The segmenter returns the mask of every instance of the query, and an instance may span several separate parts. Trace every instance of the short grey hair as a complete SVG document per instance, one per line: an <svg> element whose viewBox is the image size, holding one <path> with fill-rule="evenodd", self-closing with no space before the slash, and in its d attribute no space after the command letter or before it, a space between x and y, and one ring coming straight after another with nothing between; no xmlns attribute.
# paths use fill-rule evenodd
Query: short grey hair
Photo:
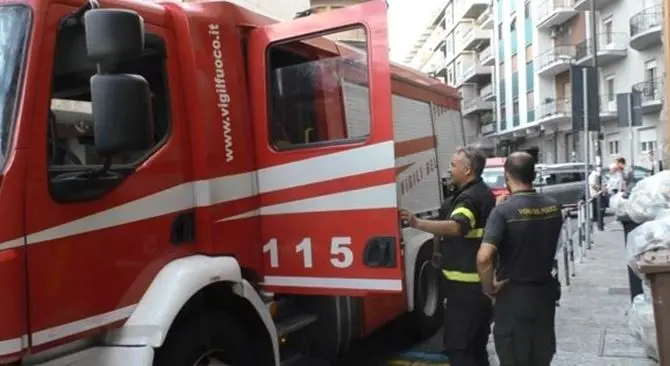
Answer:
<svg viewBox="0 0 670 366"><path fill-rule="evenodd" d="M465 157L468 162L470 167L473 172L475 177L480 177L482 174L485 167L486 161L486 155L479 149L473 146L468 145L468 146L461 147L456 150L456 154L462 153Z"/></svg>

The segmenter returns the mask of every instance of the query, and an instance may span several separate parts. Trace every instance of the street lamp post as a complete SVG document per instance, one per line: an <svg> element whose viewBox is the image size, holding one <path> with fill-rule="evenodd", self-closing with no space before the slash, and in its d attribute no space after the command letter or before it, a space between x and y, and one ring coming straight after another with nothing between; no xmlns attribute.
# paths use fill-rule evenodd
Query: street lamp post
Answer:
<svg viewBox="0 0 670 366"><path fill-rule="evenodd" d="M595 144L596 165L599 172L598 177L598 186L602 188L602 148L601 144L602 128L599 115L600 113L599 77L598 60L598 38L596 20L596 13L595 0L590 0L590 32L592 36L591 42L592 64L596 75L595 80L597 80L596 85L591 86L590 90L597 94L595 109L593 118L595 118L597 128ZM602 202L600 195L596 201L596 206L597 210L596 217L599 226L602 221Z"/></svg>

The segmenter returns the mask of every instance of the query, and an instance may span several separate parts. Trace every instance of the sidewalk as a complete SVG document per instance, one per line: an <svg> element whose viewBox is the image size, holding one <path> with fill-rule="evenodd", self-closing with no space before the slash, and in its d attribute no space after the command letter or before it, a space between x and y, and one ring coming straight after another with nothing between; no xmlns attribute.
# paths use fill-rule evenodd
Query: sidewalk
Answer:
<svg viewBox="0 0 670 366"><path fill-rule="evenodd" d="M630 304L625 254L623 230L618 222L609 222L604 232L595 231L593 235L593 245L582 262L576 264L576 275L572 277L570 286L563 286L563 295L557 312L556 325L558 351L551 365L560 366L586 365L591 366L601 365L606 366L638 366L657 365L657 363L647 358L642 345L630 333L626 314ZM561 267L560 282L565 283L565 273Z"/></svg>

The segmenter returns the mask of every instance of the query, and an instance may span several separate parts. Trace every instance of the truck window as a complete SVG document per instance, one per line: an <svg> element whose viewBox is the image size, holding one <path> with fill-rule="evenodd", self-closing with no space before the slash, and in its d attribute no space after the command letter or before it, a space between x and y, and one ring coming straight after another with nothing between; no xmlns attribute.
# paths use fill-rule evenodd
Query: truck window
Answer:
<svg viewBox="0 0 670 366"><path fill-rule="evenodd" d="M102 164L104 160L97 153L93 145L93 118L91 110L89 80L96 71L96 65L87 59L83 27L74 26L60 30L57 39L57 45L53 75L51 107L47 119L47 141L49 169L52 178L58 176L59 172L76 170ZM143 160L165 140L169 130L169 108L167 86L167 79L164 62L166 54L164 41L156 34L146 34L146 53L140 58L104 67L113 67L120 73L139 74L148 81L152 93L154 126L154 147L148 150L115 156L112 161L112 167L126 166L131 167Z"/></svg>
<svg viewBox="0 0 670 366"><path fill-rule="evenodd" d="M24 55L31 19L29 7L20 5L5 5L0 7L0 55L0 166L4 164L11 140L11 134L14 125L17 96L21 94L22 82L22 73L24 61Z"/></svg>
<svg viewBox="0 0 670 366"><path fill-rule="evenodd" d="M332 40L344 40L352 34L365 34L364 28L352 30L343 31L333 34L271 45L268 49L268 112L268 126L271 146L278 150L290 148L318 146L331 143L345 143L355 141L360 141L370 134L370 115L367 59L366 46L357 49Z"/></svg>

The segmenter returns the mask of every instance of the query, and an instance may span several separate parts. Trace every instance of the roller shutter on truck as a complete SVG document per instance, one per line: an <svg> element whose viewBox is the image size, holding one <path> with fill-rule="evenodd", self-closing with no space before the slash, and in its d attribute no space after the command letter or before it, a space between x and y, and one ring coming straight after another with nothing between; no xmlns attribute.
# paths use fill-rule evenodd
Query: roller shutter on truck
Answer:
<svg viewBox="0 0 670 366"><path fill-rule="evenodd" d="M395 136L397 177L399 206L418 213L435 212L440 206L441 177L446 174L452 156L456 148L464 144L462 120L459 111L450 110L430 103L393 94L392 100L394 132ZM360 136L364 134L369 125L369 111L367 93L367 88L357 84L344 82L343 89L348 135Z"/></svg>

